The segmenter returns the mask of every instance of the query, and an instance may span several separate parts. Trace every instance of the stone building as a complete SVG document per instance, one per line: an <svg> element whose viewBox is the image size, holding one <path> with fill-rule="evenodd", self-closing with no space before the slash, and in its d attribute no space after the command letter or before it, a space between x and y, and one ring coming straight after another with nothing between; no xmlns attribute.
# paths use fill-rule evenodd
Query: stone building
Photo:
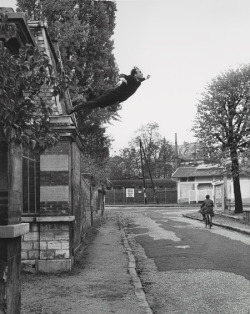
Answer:
<svg viewBox="0 0 250 314"><path fill-rule="evenodd" d="M4 143L0 143L0 250L0 313L19 313L20 303L20 270L21 258L24 270L31 272L54 272L71 270L74 261L74 257L88 229L100 216L104 205L101 189L94 188L91 182L91 174L81 174L82 162L81 156L83 149L82 142L74 116L67 116L65 106L71 106L70 93L66 90L62 98L55 97L50 89L44 88L42 93L53 110L53 114L50 118L50 123L60 135L60 139L57 145L39 156L35 156L30 152L24 152L21 147L9 147ZM0 39L12 53L18 53L19 48L27 44L40 47L49 57L51 66L56 72L56 65L59 61L57 45L50 40L45 25L38 21L27 22L22 13L15 13L11 8L0 8L0 13L7 14L7 24L15 25L17 31L9 36L4 28L0 28Z"/></svg>

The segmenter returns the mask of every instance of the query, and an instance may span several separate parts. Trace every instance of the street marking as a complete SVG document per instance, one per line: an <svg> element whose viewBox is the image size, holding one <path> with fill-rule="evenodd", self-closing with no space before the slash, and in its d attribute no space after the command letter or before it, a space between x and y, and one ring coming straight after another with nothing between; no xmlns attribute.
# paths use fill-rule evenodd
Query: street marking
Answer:
<svg viewBox="0 0 250 314"><path fill-rule="evenodd" d="M175 248L186 249L191 247L188 245L183 245L181 246L175 246Z"/></svg>

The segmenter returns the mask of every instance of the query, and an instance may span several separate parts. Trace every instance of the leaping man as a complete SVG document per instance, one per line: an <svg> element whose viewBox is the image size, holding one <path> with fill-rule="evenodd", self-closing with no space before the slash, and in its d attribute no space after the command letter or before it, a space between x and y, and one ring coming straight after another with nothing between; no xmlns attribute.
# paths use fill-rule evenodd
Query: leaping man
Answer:
<svg viewBox="0 0 250 314"><path fill-rule="evenodd" d="M66 113L70 114L86 109L103 108L121 103L128 99L128 98L134 94L141 84L141 82L145 80L150 78L149 74L145 79L143 74L138 67L134 67L131 71L130 75L120 74L120 80L116 87L112 89L110 89L105 92L100 96L90 101L82 102L78 104L72 109Z"/></svg>

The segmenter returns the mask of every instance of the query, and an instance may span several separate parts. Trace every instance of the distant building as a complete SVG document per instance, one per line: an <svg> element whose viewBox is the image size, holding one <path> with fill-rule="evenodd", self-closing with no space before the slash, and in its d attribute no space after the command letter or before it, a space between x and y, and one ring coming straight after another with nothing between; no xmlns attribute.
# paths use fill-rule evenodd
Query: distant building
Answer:
<svg viewBox="0 0 250 314"><path fill-rule="evenodd" d="M177 185L177 203L196 203L200 202L204 200L206 194L210 195L212 199L214 199L215 203L220 204L223 202L224 194L224 185L226 185L226 196L227 202L234 203L234 199L233 180L230 175L225 175L225 171L224 168L218 165L204 165L204 164L196 167L192 166L186 166L180 167L173 173L172 178L176 181ZM243 203L246 204L250 203L250 177L245 174L241 174L240 180L242 199Z"/></svg>

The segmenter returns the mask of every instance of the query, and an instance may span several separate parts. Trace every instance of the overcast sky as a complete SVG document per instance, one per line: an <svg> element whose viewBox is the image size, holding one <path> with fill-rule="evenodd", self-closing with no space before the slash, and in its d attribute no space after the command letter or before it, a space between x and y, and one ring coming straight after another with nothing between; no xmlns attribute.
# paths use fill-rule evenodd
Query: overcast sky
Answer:
<svg viewBox="0 0 250 314"><path fill-rule="evenodd" d="M117 152L128 144L136 130L140 127L150 122L157 122L160 127L159 131L167 140L174 142L175 133L177 133L178 143L185 141L191 142L195 140L190 131L195 116L197 100L213 77L228 69L250 61L250 0L117 0L116 25L114 39L115 47L114 54L121 73L128 74L133 66L137 65L146 75L151 73L151 78L143 83L136 93L122 105L120 112L121 120L108 127L107 131L115 140L113 144L113 150ZM0 0L0 6L13 6L14 0Z"/></svg>

